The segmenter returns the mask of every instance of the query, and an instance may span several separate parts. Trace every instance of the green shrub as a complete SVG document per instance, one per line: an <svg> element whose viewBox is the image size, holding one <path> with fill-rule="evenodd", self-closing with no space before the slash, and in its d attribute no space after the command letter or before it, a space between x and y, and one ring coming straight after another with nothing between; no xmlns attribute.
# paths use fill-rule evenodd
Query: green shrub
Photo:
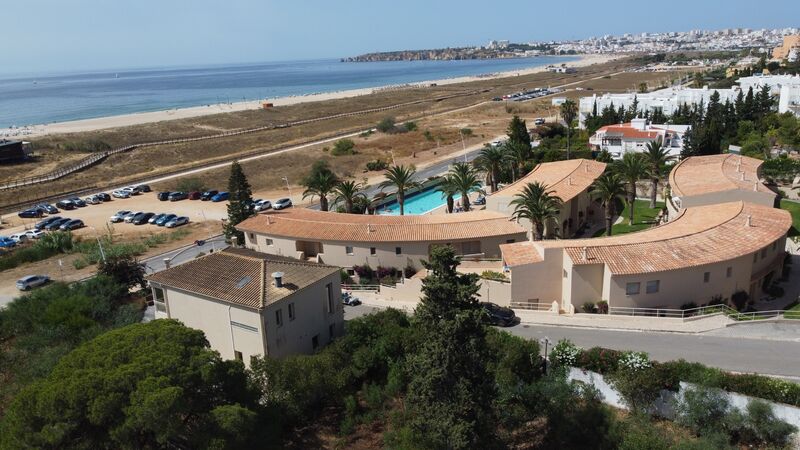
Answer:
<svg viewBox="0 0 800 450"><path fill-rule="evenodd" d="M348 139L341 139L336 141L332 150L331 153L334 156L353 155L356 153L355 148L355 144L352 140Z"/></svg>

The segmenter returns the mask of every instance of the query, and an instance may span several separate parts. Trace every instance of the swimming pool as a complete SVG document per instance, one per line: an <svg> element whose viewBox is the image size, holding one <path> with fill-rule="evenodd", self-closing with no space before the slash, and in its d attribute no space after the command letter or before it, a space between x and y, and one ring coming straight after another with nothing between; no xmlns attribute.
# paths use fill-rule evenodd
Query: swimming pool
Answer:
<svg viewBox="0 0 800 450"><path fill-rule="evenodd" d="M404 214L409 215L418 215L425 214L433 210L446 204L446 199L441 192L436 190L436 186L432 186L410 195L406 196L404 207ZM395 200L382 206L378 209L377 213L381 215L399 215L400 210L399 203ZM460 194L453 197L457 203L460 198Z"/></svg>

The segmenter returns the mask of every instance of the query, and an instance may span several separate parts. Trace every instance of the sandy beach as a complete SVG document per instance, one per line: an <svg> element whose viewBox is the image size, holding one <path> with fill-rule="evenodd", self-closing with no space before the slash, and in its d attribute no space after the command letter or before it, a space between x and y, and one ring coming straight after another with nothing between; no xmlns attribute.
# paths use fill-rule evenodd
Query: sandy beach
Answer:
<svg viewBox="0 0 800 450"><path fill-rule="evenodd" d="M345 98L367 95L381 90L416 86L424 86L432 84L443 85L532 74L546 71L547 67L534 67L534 68L476 76L460 77L429 81L399 86L388 86L284 97L252 101L216 104L185 108L129 114L32 126L28 128L23 138L37 137L46 135L90 131L195 117L230 112L259 109L265 101L277 106ZM612 55L580 55L580 59L565 64L570 67L581 67L608 62L619 57Z"/></svg>

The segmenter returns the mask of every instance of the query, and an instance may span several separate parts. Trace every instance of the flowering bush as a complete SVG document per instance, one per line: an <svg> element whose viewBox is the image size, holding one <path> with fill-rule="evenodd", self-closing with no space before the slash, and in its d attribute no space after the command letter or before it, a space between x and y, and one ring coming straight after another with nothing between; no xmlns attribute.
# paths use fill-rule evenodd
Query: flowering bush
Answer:
<svg viewBox="0 0 800 450"><path fill-rule="evenodd" d="M639 371L651 368L652 364L647 353L643 352L625 352L619 359L619 369L626 369L630 371Z"/></svg>
<svg viewBox="0 0 800 450"><path fill-rule="evenodd" d="M581 351L581 350L568 340L562 338L554 347L549 356L553 364L559 366L574 366Z"/></svg>

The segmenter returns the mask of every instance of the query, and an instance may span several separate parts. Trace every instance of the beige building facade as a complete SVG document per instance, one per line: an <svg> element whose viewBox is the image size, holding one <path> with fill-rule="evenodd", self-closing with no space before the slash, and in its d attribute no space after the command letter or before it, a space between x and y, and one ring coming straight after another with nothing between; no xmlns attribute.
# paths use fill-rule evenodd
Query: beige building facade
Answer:
<svg viewBox="0 0 800 450"><path fill-rule="evenodd" d="M256 356L283 357L291 355L312 353L344 333L340 270L334 267L277 257L243 249L226 249L165 270L148 277L156 306L156 318L169 318L179 320L187 326L204 332L212 348L228 359L238 359L249 365L251 358Z"/></svg>

